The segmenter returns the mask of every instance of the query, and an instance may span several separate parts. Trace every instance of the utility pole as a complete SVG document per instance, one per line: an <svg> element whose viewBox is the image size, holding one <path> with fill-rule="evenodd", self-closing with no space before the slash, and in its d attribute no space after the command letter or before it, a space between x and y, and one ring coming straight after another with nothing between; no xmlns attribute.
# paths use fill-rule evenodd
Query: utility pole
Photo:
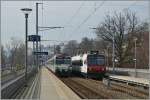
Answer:
<svg viewBox="0 0 150 100"><path fill-rule="evenodd" d="M107 67L109 70L109 46L107 46Z"/></svg>
<svg viewBox="0 0 150 100"><path fill-rule="evenodd" d="M33 52L35 51L35 42L33 40ZM33 63L35 66L35 55L33 54Z"/></svg>
<svg viewBox="0 0 150 100"><path fill-rule="evenodd" d="M113 45L112 52L113 50L112 55L113 68L113 73L115 73L115 67L114 69L115 65L115 34L113 32Z"/></svg>
<svg viewBox="0 0 150 100"><path fill-rule="evenodd" d="M112 44L112 59L113 69L113 73L115 73L115 29L114 27L113 31L114 29L113 34L112 41L113 39ZM98 28L93 27L95 28L89 28L91 29L95 29L93 30L98 29Z"/></svg>
<svg viewBox="0 0 150 100"><path fill-rule="evenodd" d="M38 35L38 3L36 3L36 35ZM38 55L36 55L36 67L38 67ZM38 41L36 41L36 52L38 52ZM39 71L39 68L38 69Z"/></svg>
<svg viewBox="0 0 150 100"><path fill-rule="evenodd" d="M36 3L36 34L38 36L38 31L45 31L45 30L56 29L56 28L64 28L64 27L47 27L47 26L46 27L40 26L38 25L38 6L39 4L43 4L43 3ZM38 52L39 50L40 49L41 52L41 44L40 44L40 48L39 48L38 40L36 40L36 52ZM39 62L38 62L39 61L39 56L38 55L36 55L36 60L37 62L36 62L36 65L38 67L37 70L39 70ZM41 43L41 42L40 42Z"/></svg>
<svg viewBox="0 0 150 100"><path fill-rule="evenodd" d="M134 60L135 66L134 64L135 70L135 77L137 77L137 64L136 66L137 62L136 51L136 44L137 38L135 36L134 41L135 43L134 54L135 52L134 56Z"/></svg>
<svg viewBox="0 0 150 100"><path fill-rule="evenodd" d="M42 3L36 3L36 35L38 35L38 4L44 4ZM37 54L36 57L36 62L37 70L39 70L39 66L38 61L39 61L38 56ZM38 46L38 40L36 40L36 52L38 52L39 51Z"/></svg>
<svg viewBox="0 0 150 100"><path fill-rule="evenodd" d="M113 74L115 74L115 27L113 27L113 38L112 36L113 40L113 44L112 53L112 57L113 69ZM114 20L113 23L114 25Z"/></svg>

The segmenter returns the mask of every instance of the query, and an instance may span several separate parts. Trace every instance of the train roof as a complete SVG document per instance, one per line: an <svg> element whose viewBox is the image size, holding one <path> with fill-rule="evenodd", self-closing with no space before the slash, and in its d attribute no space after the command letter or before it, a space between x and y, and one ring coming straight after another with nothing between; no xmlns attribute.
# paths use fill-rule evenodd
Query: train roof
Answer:
<svg viewBox="0 0 150 100"><path fill-rule="evenodd" d="M63 54L56 54L48 60L48 62L54 60L52 59L60 58L58 57L63 58L72 58L69 56L67 56Z"/></svg>
<svg viewBox="0 0 150 100"><path fill-rule="evenodd" d="M71 60L81 60L82 58L82 56L80 55L75 56L71 57Z"/></svg>
<svg viewBox="0 0 150 100"><path fill-rule="evenodd" d="M89 52L88 53L80 54L72 57L72 60L82 60L84 57L84 59L89 55L99 55L104 56L104 54L100 53L100 54L96 52L97 53L93 53Z"/></svg>

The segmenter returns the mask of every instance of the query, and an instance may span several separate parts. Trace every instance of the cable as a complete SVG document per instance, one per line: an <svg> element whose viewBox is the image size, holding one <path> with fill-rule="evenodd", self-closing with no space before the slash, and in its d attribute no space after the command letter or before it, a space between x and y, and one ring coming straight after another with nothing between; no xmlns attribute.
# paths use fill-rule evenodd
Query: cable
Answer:
<svg viewBox="0 0 150 100"><path fill-rule="evenodd" d="M66 27L70 25L73 20L77 15L78 14L85 3L85 0L84 0L76 11L69 20L68 20L66 24L64 24L64 27ZM64 29L62 31L62 35L63 33L65 37L65 33L66 33Z"/></svg>
<svg viewBox="0 0 150 100"><path fill-rule="evenodd" d="M77 15L79 13L85 2L84 1L86 0L84 0L80 6L76 11L74 14L66 24L70 24L70 23ZM65 24L65 26L66 26L66 25Z"/></svg>
<svg viewBox="0 0 150 100"><path fill-rule="evenodd" d="M65 41L55 40L40 40L43 42L51 41L56 42L67 42L69 41Z"/></svg>
<svg viewBox="0 0 150 100"><path fill-rule="evenodd" d="M136 1L127 7L122 10L124 10L128 9L137 3L137 1Z"/></svg>
<svg viewBox="0 0 150 100"><path fill-rule="evenodd" d="M81 25L82 25L88 21L96 11L102 7L105 2L104 0L101 4L100 2L100 4L97 8L96 7L94 11L87 16L79 26L77 26L77 28L71 33L73 33L78 29L80 29Z"/></svg>

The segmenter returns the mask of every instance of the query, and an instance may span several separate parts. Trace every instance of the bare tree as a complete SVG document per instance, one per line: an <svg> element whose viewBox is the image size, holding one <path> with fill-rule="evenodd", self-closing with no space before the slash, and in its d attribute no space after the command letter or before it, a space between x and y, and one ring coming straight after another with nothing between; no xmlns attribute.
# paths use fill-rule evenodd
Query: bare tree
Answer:
<svg viewBox="0 0 150 100"><path fill-rule="evenodd" d="M115 12L113 16L107 15L106 16L104 22L101 23L98 27L96 31L97 37L101 38L102 39L111 43L112 43L113 36L114 34L115 40L115 52L116 58L118 61L118 65L119 67L122 66L122 65L130 60L131 53L130 50L133 46L133 33L137 32L136 31L136 29L138 25L138 18L137 18L135 13L128 11L130 10L126 10L124 11L122 12L124 13L117 13ZM123 46L126 45L126 47L124 50ZM128 37L126 38L125 39L125 34Z"/></svg>
<svg viewBox="0 0 150 100"><path fill-rule="evenodd" d="M6 67L6 63L7 57L6 52L3 45L1 45L1 67L2 69Z"/></svg>
<svg viewBox="0 0 150 100"><path fill-rule="evenodd" d="M60 45L56 45L55 50L56 55L57 53L61 53L61 49Z"/></svg>
<svg viewBox="0 0 150 100"><path fill-rule="evenodd" d="M94 39L93 42L93 46L94 50L101 51L99 52L104 52L107 48L109 44L109 42L105 41L102 39Z"/></svg>
<svg viewBox="0 0 150 100"><path fill-rule="evenodd" d="M94 49L93 40L86 37L82 38L82 40L80 44L79 43L80 52L82 52L82 53L90 51Z"/></svg>
<svg viewBox="0 0 150 100"><path fill-rule="evenodd" d="M7 51L9 53L8 58L9 61L8 61L11 67L11 70L13 70L17 65L24 66L25 56L25 47L24 43L20 40L16 38L12 37L14 38L11 38L11 42L10 43L6 45Z"/></svg>
<svg viewBox="0 0 150 100"><path fill-rule="evenodd" d="M63 53L67 54L71 56L76 55L78 51L78 44L76 40L72 40L68 42L64 47Z"/></svg>

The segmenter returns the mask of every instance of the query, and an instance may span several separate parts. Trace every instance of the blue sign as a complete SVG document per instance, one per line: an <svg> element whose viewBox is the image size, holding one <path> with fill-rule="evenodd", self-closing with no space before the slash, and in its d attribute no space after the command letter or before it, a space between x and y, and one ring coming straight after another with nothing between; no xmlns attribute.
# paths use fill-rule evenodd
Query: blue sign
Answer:
<svg viewBox="0 0 150 100"><path fill-rule="evenodd" d="M36 55L48 55L48 52L33 52L35 56Z"/></svg>
<svg viewBox="0 0 150 100"><path fill-rule="evenodd" d="M32 42L39 41L41 40L39 35L29 35L28 37L28 41L34 41Z"/></svg>

